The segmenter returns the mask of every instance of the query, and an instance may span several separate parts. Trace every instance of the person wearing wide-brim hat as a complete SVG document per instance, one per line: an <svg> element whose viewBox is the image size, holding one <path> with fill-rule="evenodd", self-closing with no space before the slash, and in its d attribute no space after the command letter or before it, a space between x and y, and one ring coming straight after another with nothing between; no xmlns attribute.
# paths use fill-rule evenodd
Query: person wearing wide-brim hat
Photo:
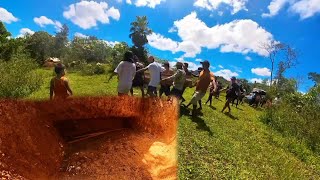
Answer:
<svg viewBox="0 0 320 180"><path fill-rule="evenodd" d="M228 109L230 114L231 111L230 104L235 98L237 98L240 93L240 88L238 84L236 82L236 77L232 77L231 80L231 85L228 91L227 90L226 101L225 106L223 108L221 112L223 112L227 107Z"/></svg>
<svg viewBox="0 0 320 180"><path fill-rule="evenodd" d="M177 62L175 66L176 66L177 70L175 74L167 78L163 79L164 80L169 80L169 79L173 81L173 86L170 92L170 96L174 96L179 99L183 98L182 97L183 90L186 79L186 74L184 70L183 69L183 63L179 62Z"/></svg>
<svg viewBox="0 0 320 180"><path fill-rule="evenodd" d="M188 107L192 104L193 105L192 116L194 116L197 110L197 103L201 104L201 100L205 95L210 84L212 82L214 89L216 89L215 78L213 72L210 72L209 68L210 66L210 64L208 60L201 62L203 69L200 73L199 76L199 78L196 84L196 89L190 102L186 107ZM201 111L201 107L200 105L200 109Z"/></svg>

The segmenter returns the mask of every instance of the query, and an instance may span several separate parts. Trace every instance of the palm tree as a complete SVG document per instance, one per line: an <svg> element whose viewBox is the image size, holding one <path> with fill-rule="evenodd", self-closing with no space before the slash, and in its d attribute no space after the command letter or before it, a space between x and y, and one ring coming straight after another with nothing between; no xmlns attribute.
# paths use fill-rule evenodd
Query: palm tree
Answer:
<svg viewBox="0 0 320 180"><path fill-rule="evenodd" d="M153 32L152 31L148 26L149 23L146 16L137 16L137 17L136 21L132 22L131 25L130 32L131 32L129 36L132 40L133 44L138 48L143 48L144 45L148 43L147 35L149 35Z"/></svg>

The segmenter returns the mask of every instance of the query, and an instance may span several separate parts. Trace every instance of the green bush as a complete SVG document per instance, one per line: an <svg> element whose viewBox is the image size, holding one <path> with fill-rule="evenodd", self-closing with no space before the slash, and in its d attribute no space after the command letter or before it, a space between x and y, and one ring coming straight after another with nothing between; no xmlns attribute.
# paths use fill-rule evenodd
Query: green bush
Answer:
<svg viewBox="0 0 320 180"><path fill-rule="evenodd" d="M310 149L319 154L320 154L320 104L319 102L320 86L314 88L307 94L303 95L299 93L289 94L283 97L280 104L275 106L271 108L266 111L262 118L263 122L267 123L272 127L286 135L290 135L295 137L305 142L309 145Z"/></svg>
<svg viewBox="0 0 320 180"><path fill-rule="evenodd" d="M36 71L37 65L35 61L22 56L22 57L15 56L9 61L5 62L0 60L0 72L1 76L0 81L0 98L23 98L38 90L42 84L43 80L42 75Z"/></svg>
<svg viewBox="0 0 320 180"><path fill-rule="evenodd" d="M81 68L81 71L80 71L82 75L92 76L93 75L104 74L106 72L105 67L101 65L91 64L83 64Z"/></svg>

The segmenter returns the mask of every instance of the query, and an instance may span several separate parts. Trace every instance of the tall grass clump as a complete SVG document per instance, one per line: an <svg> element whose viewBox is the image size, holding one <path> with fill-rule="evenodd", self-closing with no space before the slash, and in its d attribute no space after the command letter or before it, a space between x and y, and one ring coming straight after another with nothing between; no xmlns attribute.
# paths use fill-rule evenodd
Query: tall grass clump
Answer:
<svg viewBox="0 0 320 180"><path fill-rule="evenodd" d="M4 61L0 60L0 72L1 76L0 81L0 98L22 98L26 97L40 88L43 83L43 78L41 74L36 70L38 67L37 63L32 59L26 57L26 56L21 55L19 56L14 56L10 61Z"/></svg>
<svg viewBox="0 0 320 180"><path fill-rule="evenodd" d="M267 109L265 113L262 118L262 120L273 128L277 130L286 135L294 136L296 138L306 143L312 151L313 151L320 156L320 86L318 85L305 94L297 93L288 94L281 98L280 102L271 108Z"/></svg>

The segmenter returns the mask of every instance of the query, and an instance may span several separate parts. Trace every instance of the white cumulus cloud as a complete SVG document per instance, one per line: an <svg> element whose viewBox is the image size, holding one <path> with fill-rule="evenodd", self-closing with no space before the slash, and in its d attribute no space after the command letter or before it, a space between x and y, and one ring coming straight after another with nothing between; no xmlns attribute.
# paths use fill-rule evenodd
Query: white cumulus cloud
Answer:
<svg viewBox="0 0 320 180"><path fill-rule="evenodd" d="M263 68L252 68L251 71L253 73L260 76L270 76L271 74L271 73L270 69L269 69L265 67Z"/></svg>
<svg viewBox="0 0 320 180"><path fill-rule="evenodd" d="M108 46L113 47L117 44L121 43L117 41L110 41L104 40L102 41L108 45Z"/></svg>
<svg viewBox="0 0 320 180"><path fill-rule="evenodd" d="M136 0L134 4L138 7L141 7L146 6L151 8L155 8L155 7L163 2L165 2L165 0Z"/></svg>
<svg viewBox="0 0 320 180"><path fill-rule="evenodd" d="M262 83L263 79L259 78L253 78L248 81L252 83L258 82L256 83Z"/></svg>
<svg viewBox="0 0 320 180"><path fill-rule="evenodd" d="M277 15L280 10L290 1L292 0L272 0L269 5L268 7L269 13L264 13L263 12L262 17L271 17Z"/></svg>
<svg viewBox="0 0 320 180"><path fill-rule="evenodd" d="M35 33L35 32L31 30L28 28L23 28L18 32L20 33L17 37L17 38L21 37L25 37L27 34L32 35Z"/></svg>
<svg viewBox="0 0 320 180"><path fill-rule="evenodd" d="M277 15L281 9L282 9L286 6L285 5L289 4L289 11L296 14L299 14L301 20L311 17L320 12L320 0L272 0L269 5L268 7L269 13L264 13L263 12L262 17L271 17Z"/></svg>
<svg viewBox="0 0 320 180"><path fill-rule="evenodd" d="M247 0L196 0L194 4L194 6L204 8L210 10L216 10L218 9L220 5L227 5L231 7L232 7L232 14L234 14L242 10L248 11L248 9L246 7ZM220 13L219 14L220 16Z"/></svg>
<svg viewBox="0 0 320 180"><path fill-rule="evenodd" d="M5 9L0 7L0 21L5 22L3 23L7 23L9 24L13 22L17 22L18 20L18 18L17 18L10 12Z"/></svg>
<svg viewBox="0 0 320 180"><path fill-rule="evenodd" d="M223 69L224 67L222 65L218 65L218 67Z"/></svg>
<svg viewBox="0 0 320 180"><path fill-rule="evenodd" d="M174 53L176 52L178 47L178 43L169 38L166 38L161 35L156 33L152 33L152 34L147 36L148 41L150 46L151 46L157 49L165 51L166 50L168 50Z"/></svg>
<svg viewBox="0 0 320 180"><path fill-rule="evenodd" d="M320 13L320 0L302 0L295 3L290 7L290 11L294 12L295 13L299 14L301 19L305 19L311 17L316 14L319 13Z"/></svg>
<svg viewBox="0 0 320 180"><path fill-rule="evenodd" d="M58 30L60 30L62 28L62 24L58 21L55 21L46 17L47 16L39 16L41 17L36 17L33 19L35 23L41 27L44 27L48 25L52 25Z"/></svg>
<svg viewBox="0 0 320 180"><path fill-rule="evenodd" d="M201 62L202 62L202 59L198 58L194 61Z"/></svg>
<svg viewBox="0 0 320 180"><path fill-rule="evenodd" d="M247 56L244 58L249 61L253 60L252 59L251 57Z"/></svg>
<svg viewBox="0 0 320 180"><path fill-rule="evenodd" d="M184 58L182 57L178 58L175 58L176 61L171 61L172 64L175 64L178 60L178 62L187 63L188 63L188 69L191 70L196 70L200 67L202 67L202 66L201 64L197 64L193 62L184 60Z"/></svg>
<svg viewBox="0 0 320 180"><path fill-rule="evenodd" d="M75 4L71 4L68 9L68 10L64 11L63 15L66 19L70 20L75 24L84 29L89 29L93 27L96 27L98 22L102 23L103 24L109 24L110 22L109 17L114 18L112 19L119 20L120 18L120 14L119 10L114 8L114 7L109 8L107 3L105 2L100 2L100 3L93 1L82 1Z"/></svg>
<svg viewBox="0 0 320 180"><path fill-rule="evenodd" d="M228 80L232 79L230 78L234 76L236 77L240 75L239 74L235 72L230 71L232 70L227 69L224 69L220 70L214 73L216 77L217 76L220 76L227 80Z"/></svg>
<svg viewBox="0 0 320 180"><path fill-rule="evenodd" d="M174 48L173 52L185 52L184 57L194 58L197 54L201 53L201 48L214 49L220 48L220 52L234 52L239 53L246 54L250 52L256 53L263 56L267 56L268 52L261 48L261 44L269 44L273 39L272 34L267 31L263 28L256 22L249 19L235 20L231 22L225 24L217 25L212 27L208 27L204 22L197 18L197 12L193 12L182 19L174 22L174 29L176 29L178 35L182 41L180 42L176 42L172 40L173 48L178 43L178 47ZM161 38L166 38L161 35L160 34Z"/></svg>
<svg viewBox="0 0 320 180"><path fill-rule="evenodd" d="M84 38L88 38L89 36L83 34L78 32L77 32L73 35L76 37Z"/></svg>

